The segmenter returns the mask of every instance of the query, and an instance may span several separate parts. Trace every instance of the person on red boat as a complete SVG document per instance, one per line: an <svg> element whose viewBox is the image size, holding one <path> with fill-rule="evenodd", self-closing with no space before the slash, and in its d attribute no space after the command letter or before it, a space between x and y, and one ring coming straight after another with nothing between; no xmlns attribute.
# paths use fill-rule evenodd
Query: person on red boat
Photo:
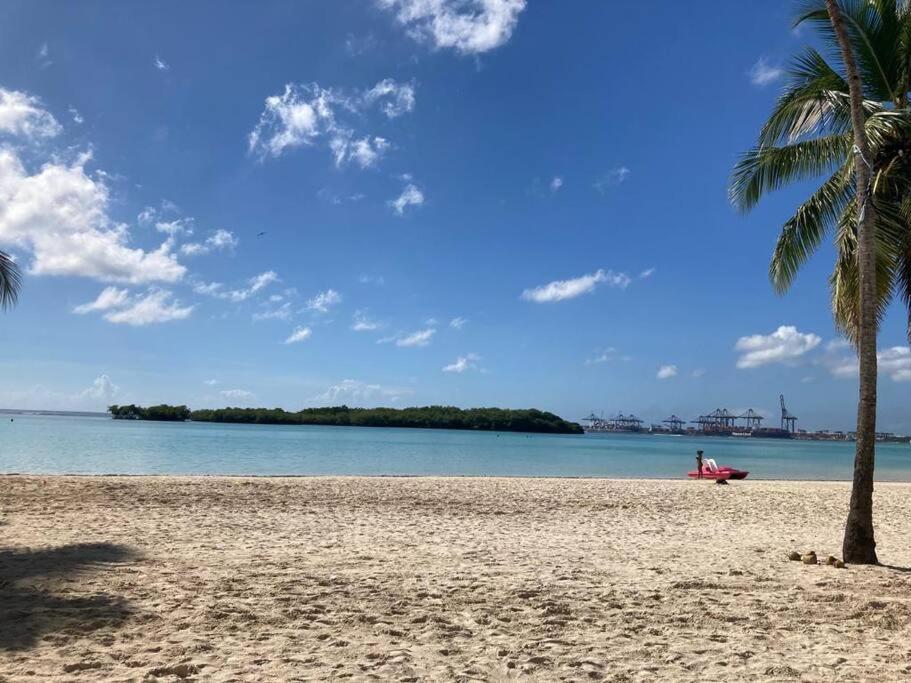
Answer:
<svg viewBox="0 0 911 683"><path fill-rule="evenodd" d="M697 478L702 478L703 474L703 450L697 450L696 455L696 462L697 466L696 470L697 474Z"/></svg>

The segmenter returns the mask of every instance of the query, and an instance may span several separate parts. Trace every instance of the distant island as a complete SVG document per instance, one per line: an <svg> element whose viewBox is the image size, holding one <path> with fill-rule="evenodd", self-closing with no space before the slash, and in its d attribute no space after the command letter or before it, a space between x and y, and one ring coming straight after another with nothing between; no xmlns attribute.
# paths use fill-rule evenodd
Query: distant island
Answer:
<svg viewBox="0 0 911 683"><path fill-rule="evenodd" d="M112 405L107 409L114 419L129 419L159 421L184 421L284 425L310 425L388 427L566 434L581 434L585 432L579 424L567 421L552 413L533 409L516 410L493 408L462 409L449 406L414 407L401 409L385 408L351 408L344 406L306 409L291 413L279 408L231 408L191 410L186 406L157 405L145 407L132 405Z"/></svg>

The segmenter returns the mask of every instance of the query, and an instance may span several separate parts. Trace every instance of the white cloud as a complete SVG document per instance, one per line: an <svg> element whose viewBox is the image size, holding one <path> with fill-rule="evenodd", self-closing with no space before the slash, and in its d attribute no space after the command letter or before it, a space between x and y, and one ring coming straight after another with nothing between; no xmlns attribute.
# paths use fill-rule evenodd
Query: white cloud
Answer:
<svg viewBox="0 0 911 683"><path fill-rule="evenodd" d="M296 327L289 337L285 340L284 344L291 344L301 342L309 339L312 335L312 330L308 327Z"/></svg>
<svg viewBox="0 0 911 683"><path fill-rule="evenodd" d="M458 373L462 373L468 370L475 369L477 368L477 362L481 358L476 354L470 353L465 356L461 356L457 357L456 361L442 368L443 372Z"/></svg>
<svg viewBox="0 0 911 683"><path fill-rule="evenodd" d="M334 405L342 403L358 405L380 401L397 402L402 396L412 394L411 390L368 383L352 379L346 379L337 384L330 385L324 393L314 397L313 401Z"/></svg>
<svg viewBox="0 0 911 683"><path fill-rule="evenodd" d="M435 329L430 328L421 330L402 337L398 337L395 341L396 345L400 347L425 347L429 344L436 331Z"/></svg>
<svg viewBox="0 0 911 683"><path fill-rule="evenodd" d="M165 62L156 54L153 63L155 68L160 71L168 71L171 67Z"/></svg>
<svg viewBox="0 0 911 683"><path fill-rule="evenodd" d="M113 223L108 215L109 193L103 182L89 176L84 169L89 157L83 154L71 165L55 162L45 163L35 175L30 175L14 152L4 148L0 152L0 243L30 250L34 258L29 269L32 274L41 275L82 276L104 281L137 284L157 281L176 282L187 272L171 252L172 241L167 240L152 252L128 246L130 235L126 225Z"/></svg>
<svg viewBox="0 0 911 683"><path fill-rule="evenodd" d="M43 108L39 99L26 93L0 88L0 133L25 137L30 139L54 137L62 131L62 127L52 115Z"/></svg>
<svg viewBox="0 0 911 683"><path fill-rule="evenodd" d="M120 289L112 286L104 289L94 301L77 306L72 311L77 314L85 314L90 312L106 310L123 307L129 302L129 293L127 289Z"/></svg>
<svg viewBox="0 0 911 683"><path fill-rule="evenodd" d="M571 279L554 281L537 287L524 290L520 298L538 303L551 303L571 299L593 291L599 283L606 283L610 286L624 289L631 283L631 278L624 273L617 273L600 269L594 273Z"/></svg>
<svg viewBox="0 0 911 683"><path fill-rule="evenodd" d="M337 168L350 161L354 161L363 169L374 166L390 147L390 143L385 139L377 136L372 138L366 137L353 141L348 134L339 134L332 137L329 143Z"/></svg>
<svg viewBox="0 0 911 683"><path fill-rule="evenodd" d="M251 278L247 281L248 285L245 289L224 290L224 285L218 282L204 283L201 282L194 285L194 292L210 296L217 298L229 300L235 303L243 302L272 283L278 281L278 276L275 272L270 270L262 273Z"/></svg>
<svg viewBox="0 0 911 683"><path fill-rule="evenodd" d="M622 184L627 179L631 172L629 168L625 166L619 166L598 177L594 182L594 186L597 191L603 194L610 188Z"/></svg>
<svg viewBox="0 0 911 683"><path fill-rule="evenodd" d="M172 237L176 237L182 234L193 235L193 218L179 218L171 221L159 221L154 225L157 231L168 235ZM145 210L138 215L142 218L146 218Z"/></svg>
<svg viewBox="0 0 911 683"><path fill-rule="evenodd" d="M113 383L107 374L102 374L93 381L92 385L81 392L80 397L108 403L119 393L119 387Z"/></svg>
<svg viewBox="0 0 911 683"><path fill-rule="evenodd" d="M678 370L677 365L664 365L660 367L656 374L657 379L662 380L669 379L674 377L678 375Z"/></svg>
<svg viewBox="0 0 911 683"><path fill-rule="evenodd" d="M526 5L526 0L378 0L379 6L395 12L397 20L406 28L410 36L419 41L429 41L437 48L451 48L463 54L479 54L496 48L506 43L510 38Z"/></svg>
<svg viewBox="0 0 911 683"><path fill-rule="evenodd" d="M403 215L405 210L408 206L420 206L424 203L425 198L421 190L411 183L408 183L401 193L396 199L387 201L388 205L392 207L397 215Z"/></svg>
<svg viewBox="0 0 911 683"><path fill-rule="evenodd" d="M400 83L390 79L384 79L368 90L359 92L345 92L339 89L325 88L316 83L305 85L288 83L282 94L266 97L264 110L257 125L248 137L249 152L263 158L280 156L287 150L303 146L311 146L324 139L331 151L337 168L351 161L363 168L373 167L392 145L384 136L358 134L354 127L363 123L364 114L373 107L377 108L390 119L413 111L415 98L413 85Z"/></svg>
<svg viewBox="0 0 911 683"><path fill-rule="evenodd" d="M80 125L84 123L84 118L76 108L71 105L68 109L74 123Z"/></svg>
<svg viewBox="0 0 911 683"><path fill-rule="evenodd" d="M784 72L780 67L773 66L769 64L765 57L760 57L756 63L751 68L748 73L752 84L761 87L765 86L778 80L783 76Z"/></svg>
<svg viewBox="0 0 911 683"><path fill-rule="evenodd" d="M218 380L214 379L210 379L208 380L204 380L204 384L208 385L209 386L214 386L218 384Z"/></svg>
<svg viewBox="0 0 911 683"><path fill-rule="evenodd" d="M904 346L896 346L879 351L877 355L879 371L888 374L893 381L898 382L907 382L911 381L911 348Z"/></svg>
<svg viewBox="0 0 911 683"><path fill-rule="evenodd" d="M560 190L564 183L563 179L559 176L555 176L551 181L549 186L551 191L555 193Z"/></svg>
<svg viewBox="0 0 911 683"><path fill-rule="evenodd" d="M468 322L467 318L460 317L456 317L449 321L449 326L457 330L462 330Z"/></svg>
<svg viewBox="0 0 911 683"><path fill-rule="evenodd" d="M656 267L652 267L645 270L641 271L639 275L639 279L647 279L651 277L656 271Z"/></svg>
<svg viewBox="0 0 911 683"><path fill-rule="evenodd" d="M772 363L782 363L793 362L819 345L822 339L817 335L812 333L801 333L793 326L780 326L776 331L767 335L754 335L742 337L735 343L735 350L743 353L737 361L737 367L742 369L753 368Z"/></svg>
<svg viewBox="0 0 911 683"><path fill-rule="evenodd" d="M244 402L249 402L255 398L255 394L249 391L241 389L230 389L226 390L223 390L219 392L222 397L228 400L232 400Z"/></svg>
<svg viewBox="0 0 911 683"><path fill-rule="evenodd" d="M306 304L306 309L321 313L326 313L334 306L338 304L342 301L341 295L336 291L332 289L328 289L309 299Z"/></svg>
<svg viewBox="0 0 911 683"><path fill-rule="evenodd" d="M691 376L694 378L698 378L696 379L703 377L706 373L706 369L704 368L697 368L692 371Z"/></svg>
<svg viewBox="0 0 911 683"><path fill-rule="evenodd" d="M181 246L181 253L188 255L202 255L207 254L213 251L232 250L239 244L239 241L232 232L222 229L218 229L211 234L203 243L186 243Z"/></svg>
<svg viewBox="0 0 911 683"><path fill-rule="evenodd" d="M379 323L367 317L366 313L362 311L356 311L353 317L353 322L351 328L354 331L373 331L379 329L380 325Z"/></svg>
<svg viewBox="0 0 911 683"><path fill-rule="evenodd" d="M878 371L889 376L894 382L911 382L911 348L904 346L896 346L882 349L877 352ZM847 342L839 341L830 343L827 347L828 354L823 362L835 378L857 378L859 370L859 365L856 353L852 350ZM841 351L846 351L847 355L837 355Z"/></svg>
<svg viewBox="0 0 911 683"><path fill-rule="evenodd" d="M110 311L104 315L105 320L117 324L126 324L132 326L142 326L189 318L195 306L182 306L178 300L172 300L173 293L167 290L153 289L141 296L128 299L125 305Z"/></svg>
<svg viewBox="0 0 911 683"><path fill-rule="evenodd" d="M392 79L384 79L364 94L364 101L368 104L379 103L380 110L389 118L394 118L413 111L415 104L415 90L413 84L405 83L399 83Z"/></svg>

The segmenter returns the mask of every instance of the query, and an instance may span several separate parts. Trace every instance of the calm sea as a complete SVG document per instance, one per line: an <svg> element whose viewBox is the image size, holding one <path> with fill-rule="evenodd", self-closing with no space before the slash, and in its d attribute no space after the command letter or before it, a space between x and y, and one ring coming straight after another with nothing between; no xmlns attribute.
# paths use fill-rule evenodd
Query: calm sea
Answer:
<svg viewBox="0 0 911 683"><path fill-rule="evenodd" d="M575 436L404 429L295 426L222 425L202 423L159 423L115 420L99 417L13 415L0 417L0 473L307 475L455 475L645 477L677 478L694 466L694 453L700 448L720 463L751 471L751 478L782 479L850 479L855 445L851 443L603 434ZM885 444L878 447L876 469L878 480L911 481L911 444Z"/></svg>

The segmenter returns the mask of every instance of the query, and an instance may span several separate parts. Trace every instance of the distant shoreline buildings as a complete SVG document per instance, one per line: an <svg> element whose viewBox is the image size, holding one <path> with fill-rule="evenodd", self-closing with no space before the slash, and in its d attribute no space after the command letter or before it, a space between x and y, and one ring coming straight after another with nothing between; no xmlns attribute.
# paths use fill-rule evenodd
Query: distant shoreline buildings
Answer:
<svg viewBox="0 0 911 683"><path fill-rule="evenodd" d="M591 413L583 422L583 428L589 433L637 433L659 435L719 436L724 437L791 439L804 440L835 441L853 441L856 437L855 432L820 430L812 432L797 428L797 417L787 409L783 395L780 395L780 423L778 427L763 427L762 422L767 418L751 408L739 415L721 407L690 421L673 414L660 422L644 428L644 421L632 414L625 415L621 412L608 418ZM875 439L880 442L911 442L911 437L885 432L878 432Z"/></svg>

